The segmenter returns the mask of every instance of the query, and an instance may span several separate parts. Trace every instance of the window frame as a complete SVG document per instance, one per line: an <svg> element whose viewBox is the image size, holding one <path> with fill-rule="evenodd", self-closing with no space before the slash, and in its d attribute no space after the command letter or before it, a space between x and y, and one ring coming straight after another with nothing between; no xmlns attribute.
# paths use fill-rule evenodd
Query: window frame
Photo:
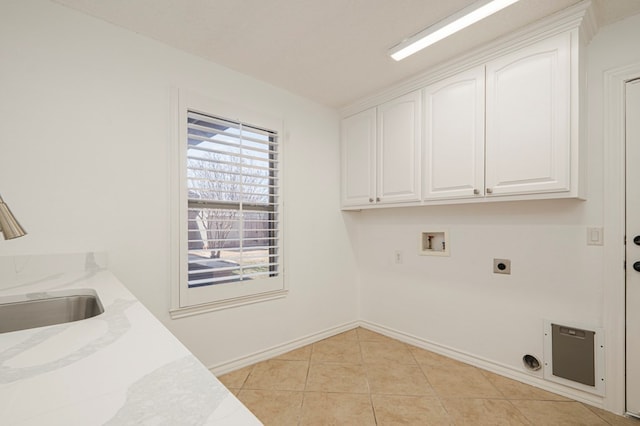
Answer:
<svg viewBox="0 0 640 426"><path fill-rule="evenodd" d="M175 89L172 94L174 125L172 141L171 169L172 173L171 221L172 229L171 245L172 251L171 260L172 292L170 313L172 318L176 318L269 300L285 297L288 292L285 284L283 214L283 166L284 162L283 147L283 121L243 107L212 99L183 90ZM249 126L276 132L278 136L277 146L278 162L277 176L278 180L277 214L279 218L277 243L280 248L278 255L279 270L277 275L258 279L235 281L206 286L188 287L188 212L189 204L187 182L187 142L188 134L187 117L190 112L216 117L233 122L240 122Z"/></svg>

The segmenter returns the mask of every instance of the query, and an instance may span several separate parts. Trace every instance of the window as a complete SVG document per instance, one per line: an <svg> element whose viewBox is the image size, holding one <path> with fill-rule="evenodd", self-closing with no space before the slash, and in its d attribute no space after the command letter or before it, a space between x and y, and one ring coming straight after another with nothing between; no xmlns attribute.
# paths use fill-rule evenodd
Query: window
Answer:
<svg viewBox="0 0 640 426"><path fill-rule="evenodd" d="M206 304L205 311L283 295L282 263L281 208L279 135L277 129L224 117L191 105L181 105L180 142L182 146L181 189L181 256L179 299L174 305L174 311Z"/></svg>

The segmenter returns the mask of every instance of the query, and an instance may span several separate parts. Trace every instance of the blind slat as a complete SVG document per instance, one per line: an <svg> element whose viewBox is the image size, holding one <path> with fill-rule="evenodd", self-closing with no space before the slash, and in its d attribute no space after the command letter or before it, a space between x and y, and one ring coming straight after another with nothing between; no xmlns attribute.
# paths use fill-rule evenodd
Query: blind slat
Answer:
<svg viewBox="0 0 640 426"><path fill-rule="evenodd" d="M277 158L270 158L269 155L275 155L275 153L268 147L260 149L260 148L226 142L225 143L221 142L212 143L208 138L199 138L194 136L189 139L203 139L203 142L211 143L214 147L210 147L198 145L191 145L188 147L189 151L217 154L233 157L252 158L257 160L270 161L277 161ZM251 152L267 154L266 156L251 155L241 152L245 152L250 150ZM230 147L233 150L222 150L226 147Z"/></svg>
<svg viewBox="0 0 640 426"><path fill-rule="evenodd" d="M265 129L245 123L240 123L236 121L207 115L199 113L192 111L188 111L187 115L188 119L196 120L199 122L205 122L210 124L214 126L240 129L241 126L249 131L260 134L277 136L277 132L271 130Z"/></svg>

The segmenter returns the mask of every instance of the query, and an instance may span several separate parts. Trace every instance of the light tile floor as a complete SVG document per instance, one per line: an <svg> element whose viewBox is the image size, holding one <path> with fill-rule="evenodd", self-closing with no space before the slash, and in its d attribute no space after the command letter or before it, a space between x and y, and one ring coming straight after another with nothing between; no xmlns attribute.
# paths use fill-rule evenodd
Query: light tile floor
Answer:
<svg viewBox="0 0 640 426"><path fill-rule="evenodd" d="M640 422L622 417L486 371L398 341L362 328L358 328L298 349L272 359L218 377L266 425L484 425L619 425L640 426Z"/></svg>

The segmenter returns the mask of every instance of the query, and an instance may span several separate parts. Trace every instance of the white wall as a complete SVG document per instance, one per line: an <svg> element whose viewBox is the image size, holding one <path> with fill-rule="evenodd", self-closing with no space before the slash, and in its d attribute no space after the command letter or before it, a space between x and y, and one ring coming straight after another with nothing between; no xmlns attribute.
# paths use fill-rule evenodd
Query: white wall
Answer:
<svg viewBox="0 0 640 426"><path fill-rule="evenodd" d="M407 208L343 213L351 218L358 264L361 275L361 318L366 321L469 356L481 363L485 361L525 377L530 373L523 368L522 355L529 353L543 358L543 320L580 324L586 327L603 327L605 311L604 294L612 285L604 275L605 247L586 245L587 227L603 227L605 210L609 208L604 201L604 153L607 148L603 143L603 72L608 69L639 61L640 14L600 30L588 48L588 91L588 201L556 200ZM417 251L419 232L447 228L450 232L450 257L418 256ZM512 261L512 275L492 274L492 258L506 258ZM621 412L623 394L615 391L615 401L604 400L603 406ZM618 349L608 352L618 366L624 364L623 352ZM402 264L393 263L395 250L401 250L405 256ZM619 374L619 370L609 372L608 380ZM605 334L619 334L619 330L605 330ZM619 311L616 315L621 316L623 305L618 305ZM617 387L621 382L620 377L615 377Z"/></svg>
<svg viewBox="0 0 640 426"><path fill-rule="evenodd" d="M543 320L580 322L594 327L601 324L602 247L586 246L586 225L600 226L601 220L601 203L597 203L598 195L592 193L590 201L539 201L413 208L388 211L363 212L358 231L358 263L362 272L362 315L363 319L442 345L505 365L520 369L522 355L530 353L542 358ZM450 257L419 256L417 252L419 232L442 229L449 229ZM493 258L511 259L511 275L492 274ZM393 252L400 249L405 256L402 264L393 264Z"/></svg>
<svg viewBox="0 0 640 426"><path fill-rule="evenodd" d="M123 283L207 365L212 366L356 320L356 265L339 208L339 122L337 112L204 60L45 0L3 0L0 8L0 192L29 232L26 238L0 242L0 255L78 252L92 250L108 252L110 267ZM285 274L291 293L284 299L175 320L169 319L170 293L170 157L171 150L170 126L175 118L171 115L170 94L173 87L185 88L210 97L284 118L285 126Z"/></svg>

